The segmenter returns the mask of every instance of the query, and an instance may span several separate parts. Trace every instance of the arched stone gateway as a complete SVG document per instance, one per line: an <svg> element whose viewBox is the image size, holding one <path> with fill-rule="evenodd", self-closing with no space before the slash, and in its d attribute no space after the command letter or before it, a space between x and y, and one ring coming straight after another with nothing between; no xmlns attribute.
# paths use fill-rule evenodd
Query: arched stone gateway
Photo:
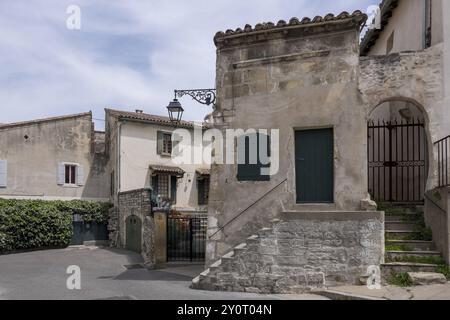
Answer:
<svg viewBox="0 0 450 320"><path fill-rule="evenodd" d="M448 134L445 125L448 120L448 114L444 100L442 57L442 45L437 45L423 51L398 53L385 56L369 56L360 58L359 88L366 111L368 121L372 120L378 113L379 107L394 102L402 108L406 105L417 111L414 115L420 116L424 124L424 130L427 147L426 191L437 187L436 151L432 144ZM407 114L403 113L402 120L406 121ZM397 113L401 110L395 109Z"/></svg>
<svg viewBox="0 0 450 320"><path fill-rule="evenodd" d="M379 202L412 203L423 203L430 161L429 154L430 136L428 132L428 118L424 108L411 99L398 98L384 101L371 111L368 122L368 189L373 199Z"/></svg>

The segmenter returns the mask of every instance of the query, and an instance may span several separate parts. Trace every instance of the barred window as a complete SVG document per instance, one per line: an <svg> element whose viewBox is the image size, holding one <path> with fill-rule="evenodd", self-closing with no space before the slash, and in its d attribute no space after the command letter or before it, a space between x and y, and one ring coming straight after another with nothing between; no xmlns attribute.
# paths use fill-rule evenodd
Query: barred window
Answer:
<svg viewBox="0 0 450 320"><path fill-rule="evenodd" d="M169 185L169 175L159 175L158 178L158 195L159 195L164 199L168 199L170 198Z"/></svg>

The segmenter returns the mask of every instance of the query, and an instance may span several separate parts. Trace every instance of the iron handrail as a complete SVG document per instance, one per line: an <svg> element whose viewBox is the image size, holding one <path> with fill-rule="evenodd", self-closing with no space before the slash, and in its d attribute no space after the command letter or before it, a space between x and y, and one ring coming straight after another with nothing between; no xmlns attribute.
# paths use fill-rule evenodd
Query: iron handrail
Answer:
<svg viewBox="0 0 450 320"><path fill-rule="evenodd" d="M286 182L287 182L287 178L285 179L270 190L263 195L250 205L247 207L237 215L226 223L218 230L210 236L209 237L210 239L214 237L217 234L222 231L229 225L241 216L251 208L258 203L268 195L274 191L276 189Z"/></svg>
<svg viewBox="0 0 450 320"><path fill-rule="evenodd" d="M450 135L447 136L435 142L434 141L434 145L438 145L437 144L442 142L448 139L450 139Z"/></svg>
<svg viewBox="0 0 450 320"><path fill-rule="evenodd" d="M450 186L450 172L449 167L450 145L450 135L446 137L435 142L434 144L437 148L438 158L438 187L442 188Z"/></svg>

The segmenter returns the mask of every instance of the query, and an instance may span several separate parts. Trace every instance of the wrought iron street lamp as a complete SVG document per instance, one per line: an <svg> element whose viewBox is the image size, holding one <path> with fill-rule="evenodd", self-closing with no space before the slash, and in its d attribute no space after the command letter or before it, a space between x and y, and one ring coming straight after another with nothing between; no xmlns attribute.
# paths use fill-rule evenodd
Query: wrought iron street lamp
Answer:
<svg viewBox="0 0 450 320"><path fill-rule="evenodd" d="M171 101L167 107L169 115L170 121L174 123L180 123L184 110L181 105L179 101L176 98L172 101Z"/></svg>
<svg viewBox="0 0 450 320"><path fill-rule="evenodd" d="M184 110L181 104L177 99L186 96L190 96L194 100L201 104L209 106L212 105L215 109L216 95L216 89L191 89L189 90L174 90L174 100L170 102L167 107L169 114L170 120L174 123L180 123Z"/></svg>

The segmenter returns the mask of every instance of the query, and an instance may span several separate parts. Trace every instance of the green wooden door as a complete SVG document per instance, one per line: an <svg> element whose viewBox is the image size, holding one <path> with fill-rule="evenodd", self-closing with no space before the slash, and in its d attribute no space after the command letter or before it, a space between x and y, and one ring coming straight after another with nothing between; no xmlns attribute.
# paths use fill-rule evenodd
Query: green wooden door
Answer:
<svg viewBox="0 0 450 320"><path fill-rule="evenodd" d="M139 253L141 253L142 249L141 243L142 235L142 224L140 218L134 215L130 215L126 220L126 246L127 250L133 251Z"/></svg>
<svg viewBox="0 0 450 320"><path fill-rule="evenodd" d="M334 200L334 183L333 156L334 152L333 143L333 129L317 129L315 130L308 130L296 131L295 145L296 151L296 181L297 203L332 203Z"/></svg>

